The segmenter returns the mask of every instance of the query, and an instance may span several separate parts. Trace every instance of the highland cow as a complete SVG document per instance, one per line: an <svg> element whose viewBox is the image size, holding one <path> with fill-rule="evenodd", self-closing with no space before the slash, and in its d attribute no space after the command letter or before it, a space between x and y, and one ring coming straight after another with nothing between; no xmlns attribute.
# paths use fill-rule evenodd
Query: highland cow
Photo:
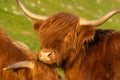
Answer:
<svg viewBox="0 0 120 80"><path fill-rule="evenodd" d="M39 53L39 60L47 64L53 65L57 67L59 67L63 69L67 78L67 80L120 80L120 31L106 29L104 30L94 28L101 25L114 15L118 13L120 13L120 9L114 10L110 12L104 16L96 20L88 20L83 18L79 18L79 17L69 13L63 12L61 12L49 17L39 15L35 15L35 14L27 10L22 4L20 0L17 0L20 7L25 14L32 19L36 21L34 25L34 28L37 33L38 37L39 37L42 44L41 45L41 50Z"/></svg>
<svg viewBox="0 0 120 80"><path fill-rule="evenodd" d="M51 67L47 66L49 65L44 64L37 59L37 53L32 52L27 50L26 49L24 46L20 47L21 45L18 43L14 44L16 43L6 34L0 29L0 80L60 80L60 77L57 72L55 68Z"/></svg>

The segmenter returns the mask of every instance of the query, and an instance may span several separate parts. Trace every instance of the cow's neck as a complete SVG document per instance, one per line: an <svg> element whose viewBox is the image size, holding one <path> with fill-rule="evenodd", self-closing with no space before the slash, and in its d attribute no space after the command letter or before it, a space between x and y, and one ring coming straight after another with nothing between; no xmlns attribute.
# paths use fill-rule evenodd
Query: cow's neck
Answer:
<svg viewBox="0 0 120 80"><path fill-rule="evenodd" d="M82 65L84 58L82 55L78 55L80 56L77 56L75 60L71 63L70 63L67 65L66 66L64 69L65 75L67 78L67 80L80 80L76 78L80 76L81 69L80 68L81 64ZM79 75L76 74L77 72L78 74Z"/></svg>
<svg viewBox="0 0 120 80"><path fill-rule="evenodd" d="M85 48L82 47L79 48L80 51L78 51L78 52L76 51L77 53L73 53L73 54L76 54L76 56L74 55L75 57L73 57L73 55L71 55L72 57L69 57L68 60L65 60L66 62L63 62L63 64L62 67L65 73L65 74L68 79L68 80L75 80L75 79L77 75L74 75L74 73L79 73L80 72L80 68L77 68L80 67L85 57L87 55L85 54ZM72 53L71 53L72 54ZM71 73L71 74L70 74ZM75 78L74 78L75 77Z"/></svg>
<svg viewBox="0 0 120 80"><path fill-rule="evenodd" d="M91 79L92 80L96 80L94 79L95 77L93 76L99 76L97 75L101 76L102 71L104 71L104 63L101 63L107 58L103 57L108 55L104 54L104 47L106 44L108 39L103 37L107 36L106 35L112 32L112 30L106 30L104 31L100 30L96 30L96 35L95 33L94 41L91 41L85 44L84 45L84 49L83 47L78 50L80 51L76 54L79 54L72 62L68 64L66 62L66 65L64 69L66 77L69 79L67 80L87 80ZM96 73L92 74L92 72L96 72L96 68L98 72L95 74ZM104 44L102 43L103 41L104 43ZM99 77L101 78L103 77ZM99 79L101 80L103 79ZM94 65L95 64L97 65ZM97 69L98 68L100 69Z"/></svg>

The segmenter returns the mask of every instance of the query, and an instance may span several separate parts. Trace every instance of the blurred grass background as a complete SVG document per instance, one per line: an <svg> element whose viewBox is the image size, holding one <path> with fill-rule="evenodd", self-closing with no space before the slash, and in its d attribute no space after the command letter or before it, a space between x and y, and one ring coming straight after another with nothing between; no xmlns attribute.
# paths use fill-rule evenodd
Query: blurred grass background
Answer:
<svg viewBox="0 0 120 80"><path fill-rule="evenodd" d="M39 14L47 16L54 14L61 11L68 12L76 15L80 17L85 17L83 18L89 19L91 20L96 19L102 16L108 12L112 10L120 8L120 0L22 0L22 1L27 8L31 11L37 14ZM1 28L9 35L15 40L20 41L28 45L32 51L39 51L39 49L40 43L38 38L36 34L33 29L33 25L32 27L34 21L31 20L25 17L25 16L21 11L18 6L16 2L16 0L0 0L0 28ZM120 30L120 14L117 14L104 24L99 27L101 28L106 28ZM60 72L62 75L61 71L60 69Z"/></svg>

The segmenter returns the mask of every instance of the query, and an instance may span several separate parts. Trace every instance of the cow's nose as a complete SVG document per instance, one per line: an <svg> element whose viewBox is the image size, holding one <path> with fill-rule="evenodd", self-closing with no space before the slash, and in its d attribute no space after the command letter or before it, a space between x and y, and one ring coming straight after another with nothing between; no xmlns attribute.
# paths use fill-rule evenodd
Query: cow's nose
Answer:
<svg viewBox="0 0 120 80"><path fill-rule="evenodd" d="M51 54L51 52L46 52L46 57L50 58Z"/></svg>
<svg viewBox="0 0 120 80"><path fill-rule="evenodd" d="M39 55L39 59L43 61L50 61L50 59L52 52L48 52L40 51Z"/></svg>
<svg viewBox="0 0 120 80"><path fill-rule="evenodd" d="M51 57L52 52L48 52L46 56L49 58Z"/></svg>

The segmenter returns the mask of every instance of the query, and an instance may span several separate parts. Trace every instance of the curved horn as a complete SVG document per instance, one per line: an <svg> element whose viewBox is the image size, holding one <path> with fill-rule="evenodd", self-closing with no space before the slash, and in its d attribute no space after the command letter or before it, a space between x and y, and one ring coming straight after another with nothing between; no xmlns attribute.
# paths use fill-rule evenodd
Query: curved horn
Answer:
<svg viewBox="0 0 120 80"><path fill-rule="evenodd" d="M90 20L92 21L84 20L80 20L80 25L85 25L83 26L89 25L95 27L103 24L104 23L114 15L118 13L120 13L120 9L116 9L118 10L114 10L108 13L104 16L96 20Z"/></svg>
<svg viewBox="0 0 120 80"><path fill-rule="evenodd" d="M26 9L26 7L22 4L21 0L17 0L17 2L19 6L24 13L25 15L34 20L44 20L48 17L45 16L37 15L33 13Z"/></svg>
<svg viewBox="0 0 120 80"><path fill-rule="evenodd" d="M32 61L20 61L22 62L17 62L8 66L2 69L5 70L15 69L24 68L33 69L34 67L34 62Z"/></svg>

